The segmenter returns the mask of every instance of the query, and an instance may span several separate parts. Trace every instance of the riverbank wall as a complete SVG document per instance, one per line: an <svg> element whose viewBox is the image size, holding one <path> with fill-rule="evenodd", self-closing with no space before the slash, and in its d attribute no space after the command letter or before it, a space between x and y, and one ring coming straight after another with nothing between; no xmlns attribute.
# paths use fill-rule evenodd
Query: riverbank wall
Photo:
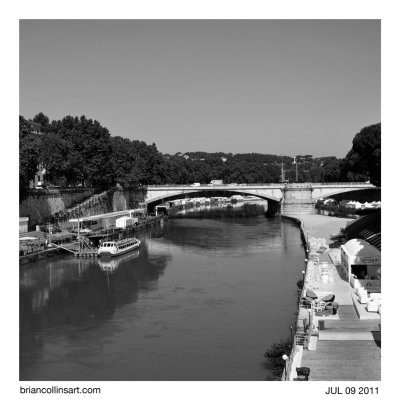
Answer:
<svg viewBox="0 0 400 400"><path fill-rule="evenodd" d="M25 198L19 203L19 217L29 217L28 230L34 230L36 225L44 224L49 219L54 218L62 222L72 218L83 217L137 208L139 203L144 201L144 190L135 191L123 190L116 187L100 193L94 188L60 188L57 189L30 190Z"/></svg>
<svg viewBox="0 0 400 400"><path fill-rule="evenodd" d="M30 190L27 195L19 204L19 217L29 217L29 230L37 224L43 223L48 218L76 204L93 195L95 192L95 188L65 188L63 189L58 189Z"/></svg>

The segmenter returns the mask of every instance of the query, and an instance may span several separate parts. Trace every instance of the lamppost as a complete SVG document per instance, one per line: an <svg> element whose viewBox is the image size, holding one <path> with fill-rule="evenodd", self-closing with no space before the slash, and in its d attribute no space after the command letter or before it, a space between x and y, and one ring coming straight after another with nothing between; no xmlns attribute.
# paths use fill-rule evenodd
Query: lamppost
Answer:
<svg viewBox="0 0 400 400"><path fill-rule="evenodd" d="M290 326L291 336L290 335L291 342L291 346L293 346L293 326Z"/></svg>
<svg viewBox="0 0 400 400"><path fill-rule="evenodd" d="M282 358L285 362L284 371L284 375L285 379L284 379L286 382L287 378L287 361L289 358L285 353L284 355L283 353Z"/></svg>
<svg viewBox="0 0 400 400"><path fill-rule="evenodd" d="M302 270L303 282L303 287L304 289L305 275L305 270Z"/></svg>
<svg viewBox="0 0 400 400"><path fill-rule="evenodd" d="M309 331L311 331L311 317L312 309L310 309L312 308L308 309L309 317Z"/></svg>

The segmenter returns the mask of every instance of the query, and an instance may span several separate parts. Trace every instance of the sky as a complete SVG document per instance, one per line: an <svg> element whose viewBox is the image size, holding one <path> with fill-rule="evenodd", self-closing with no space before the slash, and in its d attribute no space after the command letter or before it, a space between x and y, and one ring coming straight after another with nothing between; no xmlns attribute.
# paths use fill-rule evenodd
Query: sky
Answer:
<svg viewBox="0 0 400 400"><path fill-rule="evenodd" d="M156 144L161 152L171 154L194 151L243 153L252 152L289 155L311 154L316 157L329 156L344 157L350 149L355 135L364 127L381 121L381 28L379 20L263 20L20 20L19 112L28 120L41 111L52 120L68 115L81 116L98 120L111 134Z"/></svg>

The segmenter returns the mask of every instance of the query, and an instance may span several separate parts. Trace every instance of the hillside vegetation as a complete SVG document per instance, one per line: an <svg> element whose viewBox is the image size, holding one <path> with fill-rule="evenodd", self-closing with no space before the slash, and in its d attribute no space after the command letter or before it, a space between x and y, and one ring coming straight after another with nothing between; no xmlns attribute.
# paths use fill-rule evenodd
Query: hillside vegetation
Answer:
<svg viewBox="0 0 400 400"><path fill-rule="evenodd" d="M37 171L39 166L46 171L46 181L57 186L71 186L82 185L106 188L119 184L128 189L154 184L187 184L195 182L207 183L214 179L222 179L227 183L275 183L281 180L281 169L283 164L286 181L292 182L296 180L296 167L293 156L280 156L271 154L249 153L243 154L195 152L164 154L158 151L156 144L114 136L96 120L89 119L84 116L78 117L67 116L60 120L50 121L43 113L39 113L30 121L21 116L19 120L19 166L20 191L22 195ZM310 154L294 156L297 162L298 182L365 181L369 179L376 185L380 187L381 139L381 123L362 128L354 137L352 146L344 160L333 157L315 158Z"/></svg>

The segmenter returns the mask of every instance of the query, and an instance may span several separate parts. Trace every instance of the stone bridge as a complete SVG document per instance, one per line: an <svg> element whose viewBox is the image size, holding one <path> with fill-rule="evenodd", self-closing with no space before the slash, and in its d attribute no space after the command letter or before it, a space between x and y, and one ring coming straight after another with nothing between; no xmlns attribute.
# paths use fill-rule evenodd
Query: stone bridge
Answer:
<svg viewBox="0 0 400 400"><path fill-rule="evenodd" d="M146 202L149 204L162 202L168 200L186 197L188 195L208 196L213 195L217 192L229 193L232 195L236 194L257 196L268 201L268 206L272 211L280 212L284 215L310 214L314 212L314 204L318 199L332 196L336 194L354 191L376 189L376 187L370 183L350 182L343 183L326 183L276 184L272 183L254 184L225 184L215 185L207 184L195 186L193 185L152 185L147 187L147 193Z"/></svg>

